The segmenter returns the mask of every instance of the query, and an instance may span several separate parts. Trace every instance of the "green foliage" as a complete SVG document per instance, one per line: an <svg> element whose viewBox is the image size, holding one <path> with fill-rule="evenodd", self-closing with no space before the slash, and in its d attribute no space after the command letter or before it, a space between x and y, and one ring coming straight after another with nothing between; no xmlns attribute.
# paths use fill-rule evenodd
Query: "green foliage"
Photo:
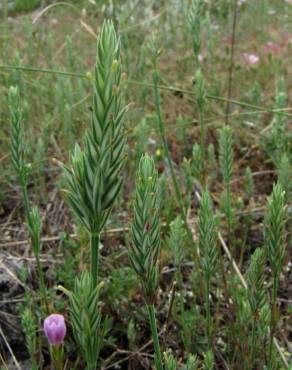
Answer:
<svg viewBox="0 0 292 370"><path fill-rule="evenodd" d="M202 335L201 328L201 324L203 319L199 312L199 308L194 304L190 309L183 309L177 314L175 318L178 322L180 326L179 334L183 343L185 350L190 353L195 353L201 349L200 345L202 341L201 336ZM196 330L193 330L195 326Z"/></svg>
<svg viewBox="0 0 292 370"><path fill-rule="evenodd" d="M44 278L39 258L40 248L41 219L37 208L30 208L27 187L28 176L31 170L31 166L25 162L25 147L24 134L21 125L21 119L20 102L19 89L16 87L10 87L9 92L9 103L11 123L11 133L10 142L11 160L21 186L22 194L22 199L24 206L27 226L29 233L32 250L36 258L39 280L39 288L42 296L42 300L46 307L46 313L48 313L48 305L46 297L46 292Z"/></svg>
<svg viewBox="0 0 292 370"><path fill-rule="evenodd" d="M191 165L193 175L197 180L201 182L203 177L204 160L203 156L202 147L196 143L193 147L192 154L192 167Z"/></svg>
<svg viewBox="0 0 292 370"><path fill-rule="evenodd" d="M173 355L172 353L166 353L168 352L164 353L165 361L165 370L176 370L177 368L177 361Z"/></svg>
<svg viewBox="0 0 292 370"><path fill-rule="evenodd" d="M278 180L282 187L284 192L285 192L285 202L289 202L292 198L292 163L291 161L286 153L284 153L281 158L279 162L278 169Z"/></svg>
<svg viewBox="0 0 292 370"><path fill-rule="evenodd" d="M28 228L31 240L31 245L33 252L35 255L39 255L40 251L41 243L40 239L41 235L41 230L42 226L41 217L38 209L36 206L31 208L29 215L28 222Z"/></svg>
<svg viewBox="0 0 292 370"><path fill-rule="evenodd" d="M158 0L151 7L149 1L82 1L75 0L49 9L32 24L32 17L17 16L3 21L1 42L0 169L0 211L4 264L14 273L18 254L24 252L22 243L15 249L5 245L30 238L34 261L40 277L40 294L27 291L19 311L32 368L49 366L37 324L44 319L45 287L40 260L41 247L51 261L46 279L51 288L57 280L72 291L69 303L50 290L49 311L64 312L70 307L70 323L65 341L67 369L77 369L97 369L104 356L103 368L114 366L127 368L154 367L161 369L159 340L163 340L163 368L191 370L225 367L232 369L282 369L272 338L278 338L280 349L288 359L286 338L289 309L279 299L280 272L284 267L285 246L291 245L291 133L289 129L291 114L283 80L277 74L288 75L287 48L274 44L275 53L260 52L260 61L256 66L245 65L239 52L234 68L231 96L241 102L231 101L230 126L236 128L236 144L233 149L231 128L222 129L217 153L216 127L220 125L225 103L227 76L224 72L230 47L230 36L235 0L204 0L172 1ZM259 43L266 49L270 46L251 15L258 14L275 33L286 28L288 4L273 0L274 17L268 17L269 0L258 2L237 1L238 13L236 36L241 29L240 46L235 36L235 50L250 50ZM68 200L76 217L70 222L55 190L57 170L50 160L52 156L62 160L75 139L78 143L63 176ZM139 176L134 203L129 201L133 186L133 169L137 167L142 154L149 151L156 154L158 173L154 170L154 178L143 183L151 190L144 194ZM76 272L85 267L89 259L87 248L89 240L92 247L92 266L98 266L97 254L101 251L106 284L100 295L93 273L75 280ZM271 161L276 171L283 195L273 193L265 219L265 245L258 246L264 195L271 185ZM105 23L98 39L95 77L89 71L93 55L89 25L103 18L111 18L121 32L121 43L109 21ZM36 288L35 273L26 263L15 273L25 286ZM19 232L17 224L23 221L22 207L18 207L18 184L10 174L16 174L21 187L28 233ZM148 309L156 362L151 364L149 332L144 319ZM223 239L232 250L233 262L223 254L219 256L216 248ZM220 239L215 226L217 207L227 221L228 231L222 224ZM37 5L38 0L11 0L21 11ZM152 64L145 46L150 27L158 36L151 45ZM123 94L135 104L125 123ZM15 345L4 325L4 332L17 358L22 358L22 349ZM132 266L126 266L124 246L131 240ZM235 261L246 278L248 290L233 271ZM125 226L132 205L134 209L133 224L128 236ZM6 156L9 152L8 107L11 119L11 166ZM80 17L87 32L80 34L72 32ZM111 337L104 334L111 325L101 319L107 312L112 315ZM275 79L279 81L273 105L269 88ZM4 292L2 311L14 306ZM49 243L41 246L42 221ZM123 84L121 57L129 79ZM120 190L122 178L128 176L123 197ZM158 267L160 243L168 248L160 253L161 276ZM264 135L264 153L258 147L260 135ZM207 188L200 205L195 195ZM30 207L34 199L41 202L41 208ZM7 108L6 95L10 85L18 86L9 90L9 104ZM124 141L124 132L130 132L128 146ZM101 342L106 335L105 348L100 355ZM157 302L158 331L153 301ZM282 274L281 286L285 287L287 274ZM146 298L147 308L142 310L143 292ZM250 167L258 172L254 182ZM3 65L9 65L23 67L10 70ZM8 354L4 347L3 366ZM194 53L188 53L191 41ZM2 14L6 19L5 0ZM110 212L116 204L119 211ZM126 54L120 54L121 44ZM72 328L76 341L72 343ZM43 0L42 5L54 2ZM171 291L172 280L177 282ZM151 92L151 74L154 86ZM257 247L251 258L249 253ZM220 168L223 180L220 185Z"/></svg>
<svg viewBox="0 0 292 370"><path fill-rule="evenodd" d="M264 250L258 248L252 256L251 261L248 272L247 279L247 296L251 311L252 321L252 325L251 340L249 346L249 361L250 361L249 365L252 369L254 367L254 363L259 363L259 359L260 355L256 351L261 348L261 347L256 339L257 335L264 340L266 333L259 333L260 329L261 319L261 314L266 302L265 275L264 276L265 260L265 254Z"/></svg>
<svg viewBox="0 0 292 370"><path fill-rule="evenodd" d="M25 147L24 134L23 129L21 125L21 118L20 103L19 88L11 86L9 90L9 102L11 125L11 142L10 146L12 163L15 171L19 177L21 181L26 181L30 168L25 162Z"/></svg>
<svg viewBox="0 0 292 370"><path fill-rule="evenodd" d="M268 202L266 215L265 216L265 242L266 254L274 275L278 280L284 260L285 252L285 208L284 206L285 194L281 185L280 183L274 184L272 193L271 197Z"/></svg>
<svg viewBox="0 0 292 370"><path fill-rule="evenodd" d="M122 183L120 173L124 160L123 150L124 146L124 139L122 131L124 114L127 108L122 106L121 93L121 73L120 42L115 32L112 22L105 22L98 40L97 49L97 60L95 70L95 78L92 121L91 126L85 137L85 142L83 151L77 143L71 158L71 166L64 166L67 185L67 199L73 211L83 226L91 233L100 233L109 216L114 202L120 190Z"/></svg>
<svg viewBox="0 0 292 370"><path fill-rule="evenodd" d="M215 363L214 362L214 355L212 351L210 350L206 352L204 356L204 370L213 370L214 368Z"/></svg>
<svg viewBox="0 0 292 370"><path fill-rule="evenodd" d="M270 332L269 355L268 364L271 369L275 364L275 359L273 353L273 341L278 321L277 296L281 270L284 262L285 252L285 202L284 204L285 194L280 183L276 183L273 187L272 195L268 202L267 209L265 216L265 245L266 255L272 271L272 286L271 309Z"/></svg>
<svg viewBox="0 0 292 370"><path fill-rule="evenodd" d="M37 353L37 323L34 315L31 309L29 308L25 308L21 315L21 325L25 335L27 349L32 361L32 365L33 367L34 365L37 370L37 357L36 359Z"/></svg>
<svg viewBox="0 0 292 370"><path fill-rule="evenodd" d="M67 63L69 68L74 69L75 65L75 58L73 45L72 40L72 38L68 35L66 38L67 56Z"/></svg>
<svg viewBox="0 0 292 370"><path fill-rule="evenodd" d="M209 346L211 345L212 335L211 321L210 312L210 284L211 278L214 274L218 259L216 244L216 235L215 220L213 214L212 206L212 202L208 191L205 191L202 195L199 212L199 219L198 223L199 233L199 239L200 261L204 275L205 281L205 295L206 317L206 324L207 328L206 330L207 338L209 342Z"/></svg>
<svg viewBox="0 0 292 370"><path fill-rule="evenodd" d="M201 48L201 24L203 13L204 1L202 0L192 0L191 5L189 11L189 20L190 32L192 36L192 40L193 50L196 56L198 62L198 55L200 54Z"/></svg>
<svg viewBox="0 0 292 370"><path fill-rule="evenodd" d="M195 78L196 84L196 98L198 110L201 112L203 112L205 107L206 99L206 95L205 84L202 72L199 68L196 72Z"/></svg>
<svg viewBox="0 0 292 370"><path fill-rule="evenodd" d="M136 191L134 203L134 216L131 228L132 236L132 241L129 253L129 257L132 267L141 279L144 288L146 301L153 303L156 295L158 280L158 266L157 266L160 250L159 220L158 216L157 199L157 172L154 161L149 155L145 154L141 158L136 178Z"/></svg>
<svg viewBox="0 0 292 370"><path fill-rule="evenodd" d="M200 259L205 276L209 280L214 272L217 264L218 258L217 250L216 245L216 227L212 205L212 201L208 191L205 191L202 196L199 212L199 219L198 223L199 231L199 241Z"/></svg>
<svg viewBox="0 0 292 370"><path fill-rule="evenodd" d="M286 151L288 153L291 148L291 134L287 130L287 117L282 113L277 113L274 117L272 123L272 127L265 139L265 146L268 153L276 165L278 165L281 158ZM278 87L276 96L275 101L276 109L281 110L285 109L287 105L287 95L285 89L285 84L283 79L280 79L278 83Z"/></svg>
<svg viewBox="0 0 292 370"><path fill-rule="evenodd" d="M187 240L187 234L182 220L180 216L178 216L172 223L170 226L170 232L167 238L166 242L168 246L172 253L174 260L174 264L178 267L180 267L184 257L185 253L185 244Z"/></svg>
<svg viewBox="0 0 292 370"><path fill-rule="evenodd" d="M157 370L163 370L162 359L156 322L154 305L158 283L158 260L160 252L160 232L157 202L157 178L158 176L154 161L149 155L145 154L141 158L136 178L136 188L134 204L134 217L131 227L132 241L128 255L132 266L134 270L140 278L144 289L144 296L147 306L153 341L155 352L155 363Z"/></svg>
<svg viewBox="0 0 292 370"><path fill-rule="evenodd" d="M250 305L251 311L253 316L257 319L258 316L266 301L266 292L264 284L265 278L264 272L265 264L265 254L263 249L258 248L252 256L251 261L248 272L247 279L247 285L248 287L247 292L248 300Z"/></svg>
<svg viewBox="0 0 292 370"><path fill-rule="evenodd" d="M250 99L252 104L259 104L261 96L262 91L261 90L261 86L258 81L254 81L256 82L252 85L250 92Z"/></svg>
<svg viewBox="0 0 292 370"><path fill-rule="evenodd" d="M99 291L102 285L95 286L91 274L85 270L81 275L81 277L75 279L75 286L73 292L67 292L70 300L70 315L75 339L80 346L82 350L83 357L87 364L87 369L92 370L96 369L98 359L103 340L103 330L101 326L101 314L98 306L99 300Z"/></svg>
<svg viewBox="0 0 292 370"><path fill-rule="evenodd" d="M197 356L193 355L189 355L187 361L187 362L183 369L186 370L197 370L199 365Z"/></svg>
<svg viewBox="0 0 292 370"><path fill-rule="evenodd" d="M214 180L216 176L216 170L217 172L216 164L215 147L212 143L208 145L207 152L208 173L209 180Z"/></svg>
<svg viewBox="0 0 292 370"><path fill-rule="evenodd" d="M15 11L20 12L28 12L33 10L40 5L41 1L42 0L16 0L15 7Z"/></svg>

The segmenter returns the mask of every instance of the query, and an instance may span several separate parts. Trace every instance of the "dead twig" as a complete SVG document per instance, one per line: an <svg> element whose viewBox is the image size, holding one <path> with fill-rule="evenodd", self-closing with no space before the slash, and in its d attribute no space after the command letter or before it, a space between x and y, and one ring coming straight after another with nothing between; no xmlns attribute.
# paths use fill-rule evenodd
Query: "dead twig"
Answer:
<svg viewBox="0 0 292 370"><path fill-rule="evenodd" d="M12 349L10 346L8 341L3 331L1 325L0 327L0 334L2 337L10 354L15 365L18 370L22 370L20 365L16 358Z"/></svg>

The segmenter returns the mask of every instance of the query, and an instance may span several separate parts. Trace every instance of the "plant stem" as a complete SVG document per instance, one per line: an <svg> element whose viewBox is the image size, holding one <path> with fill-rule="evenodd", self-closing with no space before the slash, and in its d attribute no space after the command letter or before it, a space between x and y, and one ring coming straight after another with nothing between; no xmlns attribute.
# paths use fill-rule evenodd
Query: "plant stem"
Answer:
<svg viewBox="0 0 292 370"><path fill-rule="evenodd" d="M203 184L201 185L205 186L206 182L205 159L206 155L205 144L205 130L204 119L204 115L203 110L199 110L199 115L200 133L200 142L202 157L203 172L202 176Z"/></svg>
<svg viewBox="0 0 292 370"><path fill-rule="evenodd" d="M56 346L51 346L51 351L50 349L52 361L54 366L54 370L63 370L64 354L64 352L63 345L60 345Z"/></svg>
<svg viewBox="0 0 292 370"><path fill-rule="evenodd" d="M208 342L209 349L211 350L211 330L210 311L210 280L208 276L205 276L206 286L205 292L206 294L205 298L206 316L206 334Z"/></svg>
<svg viewBox="0 0 292 370"><path fill-rule="evenodd" d="M39 255L40 254L35 254L36 261L39 278L39 288L41 296L42 296L43 302L45 306L46 314L49 314L49 308L46 295L45 281L43 272L41 266ZM20 181L22 193L22 195L25 211L26 220L27 224L30 224L30 208L28 194L27 189L27 185L25 180L21 175L20 177Z"/></svg>
<svg viewBox="0 0 292 370"><path fill-rule="evenodd" d="M223 102L228 102L240 106L253 109L257 111L266 112L276 114L280 114L287 117L292 117L292 114L285 112L285 110L289 110L289 108L281 109L275 109L251 104L233 99L229 99L225 97L216 96L207 94L206 97L208 99ZM20 70L26 72L30 72L45 73L62 75L74 77L79 78L89 78L89 74L74 72L69 72L57 70L40 68L38 67L32 67L9 65L0 65L0 69L15 70ZM158 85L158 89L176 92L178 91L190 95L195 95L195 92L191 90L183 89L179 87L170 86ZM153 84L145 82L142 82L129 80L125 83L129 84L147 87L153 87Z"/></svg>
<svg viewBox="0 0 292 370"><path fill-rule="evenodd" d="M158 87L158 72L155 66L155 70L153 72L153 81L155 106L158 119L159 129L162 142L169 167L172 180L175 192L176 197L183 219L187 232L191 240L193 240L193 236L191 231L188 225L182 197L181 193L175 173L172 161L168 147L165 135L165 130L160 105L160 97Z"/></svg>
<svg viewBox="0 0 292 370"><path fill-rule="evenodd" d="M39 254L37 254L35 255L37 266L39 278L39 289L43 299L43 302L45 306L45 310L47 315L49 314L49 308L46 294L45 281L43 271L41 267L40 259Z"/></svg>
<svg viewBox="0 0 292 370"><path fill-rule="evenodd" d="M23 201L25 210L25 214L27 223L29 223L30 219L30 208L28 194L27 189L27 185L25 180L21 177L20 178L20 182L22 194Z"/></svg>
<svg viewBox="0 0 292 370"><path fill-rule="evenodd" d="M271 312L270 331L269 355L268 363L269 369L272 369L272 356L273 348L274 336L276 328L277 320L277 301L278 281L279 281L277 272L274 272L273 284L272 293Z"/></svg>
<svg viewBox="0 0 292 370"><path fill-rule="evenodd" d="M152 335L155 353L155 362L157 370L163 370L163 366L161 353L158 335L157 327L156 322L154 304L149 304L151 305L147 305Z"/></svg>
<svg viewBox="0 0 292 370"><path fill-rule="evenodd" d="M91 237L91 270L94 283L94 285L97 285L98 275L99 254L99 250L100 234L91 234L90 239Z"/></svg>
<svg viewBox="0 0 292 370"><path fill-rule="evenodd" d="M231 198L230 181L226 184L227 200L227 214L228 232L229 243L231 243L232 235L232 213ZM233 248L233 245L232 246Z"/></svg>
<svg viewBox="0 0 292 370"><path fill-rule="evenodd" d="M229 68L228 89L228 99L226 107L226 113L225 124L228 125L229 112L230 108L230 102L232 90L233 69L234 63L234 55L235 41L235 37L237 18L237 13L238 1L234 0L233 24L232 29L232 38L231 45L230 62Z"/></svg>
<svg viewBox="0 0 292 370"><path fill-rule="evenodd" d="M252 325L251 342L250 355L249 368L252 369L253 367L254 361L255 337L255 335L256 319L257 318L253 317Z"/></svg>

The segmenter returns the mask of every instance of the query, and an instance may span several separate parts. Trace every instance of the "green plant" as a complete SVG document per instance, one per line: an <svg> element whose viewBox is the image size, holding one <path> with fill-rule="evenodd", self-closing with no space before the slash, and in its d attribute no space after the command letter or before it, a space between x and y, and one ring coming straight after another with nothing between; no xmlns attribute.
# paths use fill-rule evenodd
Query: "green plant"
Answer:
<svg viewBox="0 0 292 370"><path fill-rule="evenodd" d="M206 136L205 131L205 127L204 116L206 101L206 96L205 85L202 73L200 69L199 68L196 72L195 80L196 82L196 99L199 116L200 132L200 143L202 159L201 160L202 162L201 177L203 181L203 184L205 184L205 177L206 173L205 168L205 160L206 156L205 151L206 153L205 146L206 146L205 141L206 141L205 136Z"/></svg>
<svg viewBox="0 0 292 370"><path fill-rule="evenodd" d="M21 324L25 335L26 341L26 346L32 361L32 370L36 370L38 369L37 348L37 323L34 315L31 309L29 308L25 308L21 315Z"/></svg>
<svg viewBox="0 0 292 370"><path fill-rule="evenodd" d="M257 248L252 257L247 276L247 296L250 307L252 319L252 328L250 345L249 352L248 368L254 368L255 364L257 364L258 355L257 352L258 347L256 339L259 335L259 331L260 319L261 312L266 302L266 290L264 284L265 277L264 273L265 263L265 255L264 250Z"/></svg>
<svg viewBox="0 0 292 370"><path fill-rule="evenodd" d="M70 206L80 222L90 234L91 246L91 269L95 284L97 281L98 273L100 233L106 222L122 185L122 179L120 172L124 162L124 147L123 120L127 107L123 107L121 95L121 71L120 42L117 36L112 22L106 21L103 26L97 45L97 58L95 70L95 77L92 120L91 125L85 136L85 141L83 151L77 143L71 158L71 165L64 168L67 187L66 194Z"/></svg>
<svg viewBox="0 0 292 370"><path fill-rule="evenodd" d="M158 58L160 54L160 50L157 43L157 39L154 37L150 40L149 46L151 54L152 68L152 75L154 96L155 108L157 116L160 138L163 144L164 153L165 153L170 172L174 190L177 203L178 203L183 220L190 240L193 240L192 232L188 224L187 220L186 211L183 198L179 187L179 183L175 174L174 167L171 157L166 138L164 122L163 120L160 101L160 95L158 87L158 84L160 80L160 73L158 67ZM197 263L197 257L196 260Z"/></svg>
<svg viewBox="0 0 292 370"><path fill-rule="evenodd" d="M21 188L25 210L26 218L29 218L29 202L27 190L27 185L28 177L30 173L31 169L31 165L25 162L25 145L24 134L23 129L21 125L21 117L20 102L19 89L16 87L10 87L9 94L9 102L11 126L11 142L10 144L11 158L14 169L18 177Z"/></svg>
<svg viewBox="0 0 292 370"><path fill-rule="evenodd" d="M87 370L95 370L99 356L100 350L102 346L104 334L104 331L101 324L101 313L98 306L99 300L99 292L104 283L97 285L90 273L85 270L81 275L81 277L75 279L75 284L73 292L67 290L62 287L58 287L69 297L70 303L70 315L74 336L82 351L82 355L87 365Z"/></svg>
<svg viewBox="0 0 292 370"><path fill-rule="evenodd" d="M186 370L197 370L199 365L197 356L193 355L189 355L187 361L187 362L183 369Z"/></svg>
<svg viewBox="0 0 292 370"><path fill-rule="evenodd" d="M162 358L157 329L154 306L158 284L158 261L160 250L159 222L157 202L157 173L153 159L147 154L142 156L140 161L136 179L136 190L134 204L134 218L131 226L132 240L131 246L128 254L132 267L140 278L144 289L144 296L148 311L151 329L155 352L155 362L157 370L163 370Z"/></svg>
<svg viewBox="0 0 292 370"><path fill-rule="evenodd" d="M289 157L285 152L280 159L278 167L278 180L282 187L284 192L285 192L285 202L288 203L292 198L292 163L290 159L289 161Z"/></svg>
<svg viewBox="0 0 292 370"><path fill-rule="evenodd" d="M218 257L216 245L216 229L215 220L213 214L212 206L212 202L208 191L205 191L202 196L200 205L198 225L199 229L199 241L200 259L202 270L204 274L205 284L205 296L206 318L206 335L210 350L212 343L212 324L210 310L210 287L211 279L214 274L216 268Z"/></svg>
<svg viewBox="0 0 292 370"><path fill-rule="evenodd" d="M22 198L25 210L26 221L31 243L31 247L36 259L39 278L39 288L43 303L45 306L46 313L48 314L49 310L46 293L45 281L40 261L40 256L41 244L40 240L41 230L41 218L37 207L31 208L29 201L27 188L28 184L28 177L31 171L31 165L26 162L25 158L26 154L25 149L25 144L24 133L21 124L21 116L19 91L17 87L10 87L9 92L9 102L11 121L11 140L10 144L11 158L14 169L18 177L22 192Z"/></svg>
<svg viewBox="0 0 292 370"><path fill-rule="evenodd" d="M268 202L265 218L265 245L266 255L272 271L272 284L271 307L270 335L269 352L269 357L268 362L269 368L272 368L272 358L273 342L278 320L279 314L278 315L277 298L280 275L284 260L285 254L285 195L281 184L277 183L273 187L272 195Z"/></svg>
<svg viewBox="0 0 292 370"><path fill-rule="evenodd" d="M225 126L220 130L219 147L219 153L220 167L223 179L223 183L224 187L223 192L221 196L221 202L223 210L227 220L228 230L228 235L230 239L234 221L233 218L231 186L232 173L233 163L233 149L232 130L229 126Z"/></svg>
<svg viewBox="0 0 292 370"><path fill-rule="evenodd" d="M197 144L194 144L192 151L192 163L191 167L193 176L201 183L203 183L204 174L203 176L204 168L204 155L202 151L202 146L201 146L196 143Z"/></svg>
<svg viewBox="0 0 292 370"><path fill-rule="evenodd" d="M174 263L178 271L180 270L183 259L186 252L185 248L185 244L187 241L187 236L181 216L177 216L175 220L171 223L170 228L170 232L166 241L167 245L169 248L173 256Z"/></svg>
<svg viewBox="0 0 292 370"><path fill-rule="evenodd" d="M44 274L42 268L40 260L41 244L41 232L42 226L41 217L38 208L35 206L31 208L27 222L27 226L29 231L29 233L31 240L31 244L32 250L35 256L39 278L39 287L42 299L45 306L46 312L48 315L49 308L46 291Z"/></svg>
<svg viewBox="0 0 292 370"><path fill-rule="evenodd" d="M208 178L209 182L212 182L214 180L215 180L217 173L217 166L215 152L215 147L212 143L208 145L207 152L208 173Z"/></svg>
<svg viewBox="0 0 292 370"><path fill-rule="evenodd" d="M178 365L177 366L177 361L173 355L172 353L166 353L168 352L164 353L165 365L165 370L176 370Z"/></svg>
<svg viewBox="0 0 292 370"><path fill-rule="evenodd" d="M276 109L281 111L277 114L275 116L272 123L272 127L266 139L267 150L275 164L278 164L282 156L288 148L288 142L289 134L286 129L287 117L281 112L287 105L287 95L285 89L285 84L283 79L279 79L277 92L275 100Z"/></svg>
<svg viewBox="0 0 292 370"><path fill-rule="evenodd" d="M22 12L26 12L31 11L36 8L36 7L40 5L41 1L42 0L16 0L15 7L15 11Z"/></svg>
<svg viewBox="0 0 292 370"><path fill-rule="evenodd" d="M214 362L214 355L212 351L210 350L206 352L204 356L204 370L213 370L214 368L215 363Z"/></svg>
<svg viewBox="0 0 292 370"><path fill-rule="evenodd" d="M196 61L196 67L200 66L199 65L199 55L201 51L201 28L203 16L203 11L204 1L202 0L192 0L191 5L189 11L189 22L190 32L192 37L192 41L193 49L195 55Z"/></svg>

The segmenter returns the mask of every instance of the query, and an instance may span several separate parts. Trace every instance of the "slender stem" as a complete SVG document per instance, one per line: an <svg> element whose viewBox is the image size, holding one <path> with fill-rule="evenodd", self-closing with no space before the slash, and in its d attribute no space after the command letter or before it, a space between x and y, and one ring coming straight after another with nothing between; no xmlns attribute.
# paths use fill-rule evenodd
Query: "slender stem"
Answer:
<svg viewBox="0 0 292 370"><path fill-rule="evenodd" d="M282 116L292 117L292 114L284 112L285 110L289 110L289 108L281 109L276 109L264 107L240 101L233 99L229 99L225 97L216 96L207 94L206 97L207 99L214 100L222 102L228 102L242 107L254 109L259 111L264 112L284 115ZM0 69L15 70L20 70L26 72L30 72L47 73L63 75L80 78L89 78L89 74L74 72L70 72L57 70L38 68L40 67L32 67L9 65L0 65ZM197 95L194 91L172 86L157 85L158 89L171 91L176 92L178 91L190 95ZM127 83L128 84L143 86L148 87L153 87L153 84L145 82L136 81L128 80Z"/></svg>
<svg viewBox="0 0 292 370"><path fill-rule="evenodd" d="M43 302L45 306L46 314L49 314L49 308L46 295L45 281L43 272L41 266L39 255L40 254L35 254L39 278L39 288L41 296L42 296ZM26 182L22 175L21 177L20 175L20 181L22 193L22 195L25 211L26 221L28 225L30 222L30 208Z"/></svg>
<svg viewBox="0 0 292 370"><path fill-rule="evenodd" d="M94 283L95 286L97 283L98 278L98 274L99 254L99 250L100 234L91 234L90 239L91 237L91 270Z"/></svg>
<svg viewBox="0 0 292 370"><path fill-rule="evenodd" d="M237 13L238 1L234 0L234 8L233 17L232 36L231 47L230 60L229 71L228 90L228 101L226 107L226 113L225 124L228 125L229 112L230 108L230 103L229 101L231 97L232 87L233 71L234 61L234 57L235 37L236 27L237 17Z"/></svg>
<svg viewBox="0 0 292 370"><path fill-rule="evenodd" d="M163 370L163 366L162 359L158 334L156 322L154 305L152 303L151 305L147 305L152 335L155 353L155 362L157 370Z"/></svg>
<svg viewBox="0 0 292 370"><path fill-rule="evenodd" d="M60 345L56 346L51 346L50 353L51 351L51 354L52 362L54 366L54 370L63 370L64 354L64 350L63 345Z"/></svg>
<svg viewBox="0 0 292 370"><path fill-rule="evenodd" d="M249 369L252 369L253 367L254 361L254 357L255 343L255 335L256 319L254 315L252 323L251 344L250 353Z"/></svg>
<svg viewBox="0 0 292 370"><path fill-rule="evenodd" d="M29 223L30 219L30 208L28 194L27 190L27 186L26 182L23 177L20 177L20 183L21 187L22 195L25 211L25 215L27 223Z"/></svg>
<svg viewBox="0 0 292 370"><path fill-rule="evenodd" d="M231 212L232 214L231 207L231 195L230 184L230 180L227 185L226 183L227 199L227 215L228 229L228 233L229 241L231 241L232 223L232 217Z"/></svg>
<svg viewBox="0 0 292 370"><path fill-rule="evenodd" d="M43 299L43 302L45 306L45 310L47 315L49 314L49 308L46 293L45 281L43 271L41 267L40 259L39 254L37 254L35 255L37 266L39 278L39 289Z"/></svg>
<svg viewBox="0 0 292 370"><path fill-rule="evenodd" d="M199 110L199 114L200 132L200 142L202 157L202 164L203 172L202 176L203 184L201 185L205 186L206 181L205 180L206 175L205 166L205 159L206 155L205 144L205 129L204 118L204 114L203 110Z"/></svg>
<svg viewBox="0 0 292 370"><path fill-rule="evenodd" d="M163 122L161 110L160 105L160 97L158 89L158 71L155 69L153 73L153 82L155 102L155 106L158 119L159 129L162 142L169 167L172 180L174 188L177 201L186 227L189 236L193 241L193 236L191 231L188 225L182 197L181 193L175 173L170 153L168 147L165 134L164 122Z"/></svg>
<svg viewBox="0 0 292 370"><path fill-rule="evenodd" d="M210 310L210 280L208 276L205 277L206 283L206 288L205 290L206 294L205 298L206 316L206 334L208 342L209 348L210 350L211 348L211 329Z"/></svg>
<svg viewBox="0 0 292 370"><path fill-rule="evenodd" d="M272 360L273 344L277 321L277 301L278 281L279 281L277 272L275 270L274 274L272 292L271 312L270 331L269 355L268 365L270 370L271 368L272 370Z"/></svg>

